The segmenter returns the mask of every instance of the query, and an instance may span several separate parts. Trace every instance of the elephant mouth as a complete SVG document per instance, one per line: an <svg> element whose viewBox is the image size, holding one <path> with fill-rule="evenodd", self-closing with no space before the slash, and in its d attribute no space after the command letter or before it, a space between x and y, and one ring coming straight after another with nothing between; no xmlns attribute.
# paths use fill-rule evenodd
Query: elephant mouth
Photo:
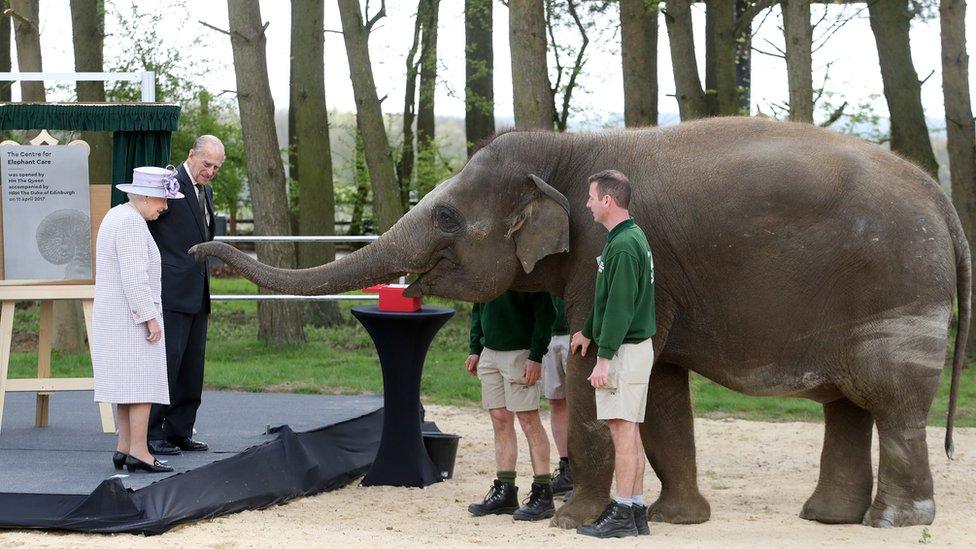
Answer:
<svg viewBox="0 0 976 549"><path fill-rule="evenodd" d="M423 295L425 290L430 288L439 275L433 272L444 262L455 263L453 255L447 247L432 256L431 260L425 268L416 270L417 278L404 290L403 295L407 297L419 297Z"/></svg>

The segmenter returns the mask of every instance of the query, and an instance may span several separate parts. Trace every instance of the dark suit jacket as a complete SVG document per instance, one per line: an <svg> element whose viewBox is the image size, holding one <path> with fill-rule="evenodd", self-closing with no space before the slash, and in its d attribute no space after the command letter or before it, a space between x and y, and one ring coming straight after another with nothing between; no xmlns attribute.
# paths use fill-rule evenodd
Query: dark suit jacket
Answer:
<svg viewBox="0 0 976 549"><path fill-rule="evenodd" d="M181 163L177 170L177 176L184 198L168 200L168 209L157 220L148 222L149 229L160 251L162 267L162 308L189 314L210 313L209 273L204 263L200 263L187 253L192 246L213 239L214 216L212 189L210 185L204 186L204 193L207 203L207 213L210 220L208 228L200 215L198 198L189 176Z"/></svg>

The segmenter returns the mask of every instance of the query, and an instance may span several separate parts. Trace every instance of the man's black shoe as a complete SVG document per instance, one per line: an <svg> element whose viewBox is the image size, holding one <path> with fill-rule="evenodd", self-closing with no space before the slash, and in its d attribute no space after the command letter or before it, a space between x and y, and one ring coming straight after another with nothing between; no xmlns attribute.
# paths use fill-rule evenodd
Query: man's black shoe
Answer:
<svg viewBox="0 0 976 549"><path fill-rule="evenodd" d="M638 535L649 535L650 533L647 518L647 508L643 505L634 503L633 508L634 520Z"/></svg>
<svg viewBox="0 0 976 549"><path fill-rule="evenodd" d="M602 539L634 536L638 535L634 519L633 507L629 505L622 505L612 501L600 516L594 523L577 527L577 533Z"/></svg>
<svg viewBox="0 0 976 549"><path fill-rule="evenodd" d="M518 492L518 488L512 483L502 482L496 479L482 502L469 504L468 508L469 512L475 516L506 514L513 514L519 507L517 496Z"/></svg>
<svg viewBox="0 0 976 549"><path fill-rule="evenodd" d="M183 451L205 451L209 450L209 446L206 443L194 440L189 437L175 437L167 439L169 443L177 447Z"/></svg>
<svg viewBox="0 0 976 549"><path fill-rule="evenodd" d="M573 481L570 466L568 460L562 460L561 458L559 464L553 474L551 482L552 491L554 495L561 495L573 490Z"/></svg>
<svg viewBox="0 0 976 549"><path fill-rule="evenodd" d="M151 454L156 456L161 455L179 455L182 453L180 448L164 440L157 440L148 440L148 448Z"/></svg>
<svg viewBox="0 0 976 549"><path fill-rule="evenodd" d="M536 521L552 517L554 513L553 493L550 484L533 483L528 501L513 513L513 519L523 521Z"/></svg>

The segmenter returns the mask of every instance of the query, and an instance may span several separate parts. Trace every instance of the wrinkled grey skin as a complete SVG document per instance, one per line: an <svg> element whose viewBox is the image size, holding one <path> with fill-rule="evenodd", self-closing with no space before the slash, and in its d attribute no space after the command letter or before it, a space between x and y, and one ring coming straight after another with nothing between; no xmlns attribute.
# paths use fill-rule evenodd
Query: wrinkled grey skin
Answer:
<svg viewBox="0 0 976 549"><path fill-rule="evenodd" d="M924 427L943 367L954 292L962 295L956 357L961 357L969 324L971 283L969 251L957 215L936 182L918 168L879 147L807 125L742 118L720 118L640 131L585 134L511 133L501 135L474 156L459 174L442 183L375 243L329 265L298 271L269 268L220 243L205 243L192 250L198 257L217 255L263 287L297 295L337 293L391 280L402 273L420 274L407 292L484 302L509 289L552 292L565 298L572 331L580 330L593 301L595 263L608 235L585 208L588 175L611 167L625 172L635 185L630 212L646 232L655 257L657 326L646 418L641 430L648 459L662 483L662 493L648 510L651 520L693 524L709 519L710 507L698 490L688 372L694 371L729 388L748 394L803 397L823 403L826 428L819 481L800 516L821 522L897 526L932 523L935 509ZM568 368L569 444L576 486L573 499L559 510L553 523L568 528L595 518L608 500L613 465L608 429L595 419L593 392L585 379L595 363L592 354L572 357ZM874 423L880 436L879 488L872 501L871 437Z"/></svg>

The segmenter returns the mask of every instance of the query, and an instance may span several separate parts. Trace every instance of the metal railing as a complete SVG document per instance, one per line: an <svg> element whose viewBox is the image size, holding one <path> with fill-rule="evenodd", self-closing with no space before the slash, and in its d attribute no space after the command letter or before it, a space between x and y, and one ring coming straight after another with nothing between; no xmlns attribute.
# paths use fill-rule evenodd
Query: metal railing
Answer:
<svg viewBox="0 0 976 549"><path fill-rule="evenodd" d="M378 294L361 294L317 295L313 296L270 294L211 294L211 300L218 301L364 301L378 301ZM379 236L217 236L213 240L227 243L238 242L295 242L299 243L322 242L371 242L376 240ZM403 283L405 279L401 277L399 282Z"/></svg>

